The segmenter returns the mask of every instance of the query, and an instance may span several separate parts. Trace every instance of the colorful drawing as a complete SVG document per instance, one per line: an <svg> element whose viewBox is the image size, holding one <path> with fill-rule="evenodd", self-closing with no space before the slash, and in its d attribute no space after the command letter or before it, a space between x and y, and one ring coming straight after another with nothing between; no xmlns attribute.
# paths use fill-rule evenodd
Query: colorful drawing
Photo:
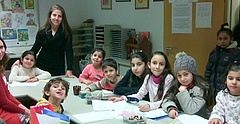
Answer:
<svg viewBox="0 0 240 124"><path fill-rule="evenodd" d="M22 27L24 27L25 26L24 21L24 16L26 16L22 13L17 13L19 14L14 13L12 14L12 18L13 22L12 20L12 26L17 28Z"/></svg>
<svg viewBox="0 0 240 124"><path fill-rule="evenodd" d="M24 13L24 8L23 7L24 3L23 0L11 0L12 12L15 13Z"/></svg>
<svg viewBox="0 0 240 124"><path fill-rule="evenodd" d="M25 8L28 9L34 9L34 0L25 0Z"/></svg>
<svg viewBox="0 0 240 124"><path fill-rule="evenodd" d="M10 12L5 12L7 13L2 12L1 15L1 19L0 20L2 28L9 27L7 28L12 28L12 13Z"/></svg>
<svg viewBox="0 0 240 124"><path fill-rule="evenodd" d="M2 31L2 37L4 40L8 40L17 39L17 36L16 29L9 28L3 29L2 29L1 33Z"/></svg>
<svg viewBox="0 0 240 124"><path fill-rule="evenodd" d="M28 18L28 20L26 24L28 26L32 25L36 26L35 20L35 16L34 13L29 13L26 15Z"/></svg>
<svg viewBox="0 0 240 124"><path fill-rule="evenodd" d="M18 37L18 41L28 41L29 39L28 29L17 29Z"/></svg>

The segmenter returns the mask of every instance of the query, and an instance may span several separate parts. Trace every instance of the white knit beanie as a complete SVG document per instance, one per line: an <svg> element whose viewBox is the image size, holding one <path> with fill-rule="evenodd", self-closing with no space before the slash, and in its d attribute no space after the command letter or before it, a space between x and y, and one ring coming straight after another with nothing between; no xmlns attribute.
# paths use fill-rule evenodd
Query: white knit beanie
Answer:
<svg viewBox="0 0 240 124"><path fill-rule="evenodd" d="M197 67L195 59L190 56L189 56L184 52L181 52L177 53L175 57L176 59L174 65L174 72L176 73L181 70L186 70L196 75L198 74Z"/></svg>

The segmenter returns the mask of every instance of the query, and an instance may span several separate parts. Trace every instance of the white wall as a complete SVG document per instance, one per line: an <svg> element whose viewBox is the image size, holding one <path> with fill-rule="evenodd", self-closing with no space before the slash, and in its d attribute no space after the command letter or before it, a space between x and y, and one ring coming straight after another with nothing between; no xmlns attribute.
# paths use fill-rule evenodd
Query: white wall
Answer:
<svg viewBox="0 0 240 124"><path fill-rule="evenodd" d="M38 8L39 22L40 27L45 24L46 20L47 20L47 16L49 9L52 5L57 4L62 5L65 10L68 20L70 26L80 26L80 25L88 16L87 9L88 11L87 0L37 0L38 4ZM24 51L31 48L31 46L27 46L23 47L24 46L20 46L18 47L9 47L7 50L8 53L14 53L17 55L10 56L11 58L20 57L20 56L22 53Z"/></svg>
<svg viewBox="0 0 240 124"><path fill-rule="evenodd" d="M66 13L68 21L70 26L78 26L86 19L88 15L87 10L88 10L87 1L89 0L38 0L39 8L39 12L40 26L44 25L47 19L47 15L50 7L55 4L57 4L61 5L64 9Z"/></svg>
<svg viewBox="0 0 240 124"><path fill-rule="evenodd" d="M135 10L135 0L131 0L131 2L115 2L115 0L112 0L112 10L101 10L101 4L100 0L87 0L88 2L88 18L93 18L95 21L95 25L114 24L120 25L121 27L126 28L132 28L136 29L137 33L139 31L149 31L151 35L151 39L150 39L153 45L152 51L161 50L163 50L163 32L164 28L163 26L164 22L163 16L164 18L164 3L162 2L152 2L152 0L148 0L150 1L150 8L148 9L139 10Z"/></svg>
<svg viewBox="0 0 240 124"><path fill-rule="evenodd" d="M115 2L115 0L112 0L112 10L101 10L101 4L100 0L38 0L39 12L39 25L42 26L46 22L49 9L52 5L57 4L61 5L65 9L70 26L78 26L84 21L89 18L94 19L95 25L114 24L119 25L124 28L133 28L137 31L149 31L151 35L150 39L153 45L152 51L162 50L163 46L163 34L164 26L163 28L164 21L163 23L164 11L164 2L153 2L150 0L150 5L149 9L135 10L135 0L131 0L131 2Z"/></svg>
<svg viewBox="0 0 240 124"><path fill-rule="evenodd" d="M238 0L231 0L233 1L229 0L228 0L229 4L228 9L228 23L229 21L232 29L238 24L239 24L239 16L240 12L239 14L240 9L239 4L240 6L240 1Z"/></svg>

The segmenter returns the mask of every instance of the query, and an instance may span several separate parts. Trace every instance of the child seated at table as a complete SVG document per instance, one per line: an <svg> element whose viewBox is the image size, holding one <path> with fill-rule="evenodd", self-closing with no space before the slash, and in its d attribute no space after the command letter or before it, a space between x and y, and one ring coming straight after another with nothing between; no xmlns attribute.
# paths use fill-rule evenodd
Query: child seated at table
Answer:
<svg viewBox="0 0 240 124"><path fill-rule="evenodd" d="M209 119L209 123L207 124L240 124L240 118L239 120L240 110L240 106L239 108L240 100L240 62L236 62L232 63L228 66L224 75L224 80L226 87L226 88L218 92L217 96L216 97L216 104L213 108L213 110Z"/></svg>
<svg viewBox="0 0 240 124"><path fill-rule="evenodd" d="M102 69L105 76L105 78L104 78L100 81L96 82L85 88L85 90L90 91L98 90L99 89L103 89L113 91L118 82L122 79L122 78L123 77L118 75L118 70L117 63L114 59L110 58L106 59L105 59L102 64Z"/></svg>
<svg viewBox="0 0 240 124"><path fill-rule="evenodd" d="M37 105L44 104L49 104L53 106L54 112L61 113L63 113L64 110L62 105L61 104L66 98L68 94L69 88L69 82L66 81L61 78L52 78L44 87L43 94L43 98L40 98L38 101Z"/></svg>
<svg viewBox="0 0 240 124"><path fill-rule="evenodd" d="M36 62L36 56L34 52L29 50L26 51L22 53L20 60L20 66L14 65L9 76L9 82L17 81L20 82L34 82L45 79L49 79L51 76L50 72L44 71L40 69L35 66Z"/></svg>
<svg viewBox="0 0 240 124"><path fill-rule="evenodd" d="M148 66L150 70L150 74L146 75L146 76L142 85L138 92L136 94L128 95L128 97L133 97L138 99L139 100L143 99L146 95L149 95L150 101L149 103L142 105L139 106L139 110L144 112L152 110L159 108L160 104L161 104L164 97L166 93L171 85L172 80L174 79L173 75L171 71L170 64L167 57L164 53L160 51L155 51L151 56L148 63ZM116 97L112 97L108 99L112 101L115 102L123 100L127 100L125 96L121 96L120 98Z"/></svg>
<svg viewBox="0 0 240 124"><path fill-rule="evenodd" d="M176 55L176 59L174 65L174 71L176 75L177 79L173 81L171 86L166 94L162 104L162 109L166 112L167 112L170 118L177 118L179 113L177 112L182 111L187 114L195 114L202 117L206 119L208 119L210 115L211 108L213 104L213 99L211 91L211 88L209 84L204 78L199 75L198 76L197 65L195 59L183 52L181 52Z"/></svg>
<svg viewBox="0 0 240 124"><path fill-rule="evenodd" d="M83 83L87 85L93 84L95 82L100 81L104 78L104 74L102 70L102 63L104 59L106 54L104 50L101 48L94 48L91 54L91 59L92 63L87 65L79 76L79 79L80 83Z"/></svg>

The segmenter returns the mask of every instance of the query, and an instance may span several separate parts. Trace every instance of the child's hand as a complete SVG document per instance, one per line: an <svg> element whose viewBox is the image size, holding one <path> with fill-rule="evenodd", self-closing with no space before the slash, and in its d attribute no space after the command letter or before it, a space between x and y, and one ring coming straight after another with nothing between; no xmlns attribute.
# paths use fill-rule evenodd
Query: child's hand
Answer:
<svg viewBox="0 0 240 124"><path fill-rule="evenodd" d="M176 119L174 118L178 117L178 113L175 109L171 109L168 114L170 118Z"/></svg>
<svg viewBox="0 0 240 124"><path fill-rule="evenodd" d="M32 78L30 78L25 82L34 82L38 81L38 78L36 77Z"/></svg>
<svg viewBox="0 0 240 124"><path fill-rule="evenodd" d="M67 70L65 76L66 77L71 78L75 78L77 77L73 75L72 72L73 71Z"/></svg>
<svg viewBox="0 0 240 124"><path fill-rule="evenodd" d="M89 80L83 80L82 84L83 83L87 85L91 84L92 82Z"/></svg>
<svg viewBox="0 0 240 124"><path fill-rule="evenodd" d="M208 123L209 124L222 124L221 120L216 118L211 119Z"/></svg>
<svg viewBox="0 0 240 124"><path fill-rule="evenodd" d="M29 115L30 117L30 110L28 109L26 109L24 113L25 115Z"/></svg>
<svg viewBox="0 0 240 124"><path fill-rule="evenodd" d="M20 66L20 61L18 60L16 60L11 67L11 69L15 66L21 67Z"/></svg>
<svg viewBox="0 0 240 124"><path fill-rule="evenodd" d="M179 87L179 91L181 92L187 89L187 87L182 85Z"/></svg>
<svg viewBox="0 0 240 124"><path fill-rule="evenodd" d="M123 99L119 97L120 98L116 97L112 97L110 98L109 99L109 100L115 102L122 101Z"/></svg>
<svg viewBox="0 0 240 124"><path fill-rule="evenodd" d="M142 112L146 112L150 111L150 105L148 104L144 104L146 105L141 105L139 106L139 110Z"/></svg>
<svg viewBox="0 0 240 124"><path fill-rule="evenodd" d="M35 78L35 76L31 76L30 74L29 79Z"/></svg>
<svg viewBox="0 0 240 124"><path fill-rule="evenodd" d="M86 89L85 87L85 91L91 91L91 89L87 87Z"/></svg>

